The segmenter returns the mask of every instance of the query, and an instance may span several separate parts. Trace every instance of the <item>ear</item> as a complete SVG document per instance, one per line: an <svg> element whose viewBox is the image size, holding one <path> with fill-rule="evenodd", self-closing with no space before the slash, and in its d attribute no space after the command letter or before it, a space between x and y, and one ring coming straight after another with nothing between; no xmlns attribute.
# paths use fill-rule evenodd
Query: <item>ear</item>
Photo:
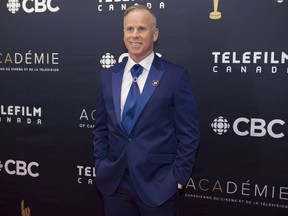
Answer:
<svg viewBox="0 0 288 216"><path fill-rule="evenodd" d="M153 37L153 41L156 42L158 38L159 34L159 29L157 28L154 29Z"/></svg>

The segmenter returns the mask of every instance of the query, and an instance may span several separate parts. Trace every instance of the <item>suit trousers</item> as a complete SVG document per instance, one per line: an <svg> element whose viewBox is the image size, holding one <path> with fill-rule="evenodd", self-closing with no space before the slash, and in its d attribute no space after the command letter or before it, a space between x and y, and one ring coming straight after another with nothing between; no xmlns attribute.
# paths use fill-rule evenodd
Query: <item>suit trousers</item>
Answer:
<svg viewBox="0 0 288 216"><path fill-rule="evenodd" d="M154 207L150 207L143 203L137 194L127 171L125 173L116 191L111 195L103 195L103 201L105 213L105 216L164 216L178 216L179 195L177 191L170 199L169 198L166 202L159 206Z"/></svg>

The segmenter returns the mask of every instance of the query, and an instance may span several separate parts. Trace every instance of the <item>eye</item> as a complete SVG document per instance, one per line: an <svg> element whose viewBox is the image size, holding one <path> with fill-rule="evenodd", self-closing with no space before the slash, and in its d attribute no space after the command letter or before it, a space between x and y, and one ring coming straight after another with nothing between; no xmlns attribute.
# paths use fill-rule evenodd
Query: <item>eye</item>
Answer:
<svg viewBox="0 0 288 216"><path fill-rule="evenodd" d="M128 32L132 32L133 30L133 28L131 27L129 27L125 30Z"/></svg>
<svg viewBox="0 0 288 216"><path fill-rule="evenodd" d="M139 27L138 31L139 29L139 32L141 32L145 31L145 28L143 27Z"/></svg>

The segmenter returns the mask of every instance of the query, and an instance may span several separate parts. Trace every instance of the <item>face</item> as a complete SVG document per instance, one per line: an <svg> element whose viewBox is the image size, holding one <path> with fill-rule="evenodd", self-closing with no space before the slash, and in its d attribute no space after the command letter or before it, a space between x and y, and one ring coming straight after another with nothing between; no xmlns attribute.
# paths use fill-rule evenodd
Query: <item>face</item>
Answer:
<svg viewBox="0 0 288 216"><path fill-rule="evenodd" d="M138 63L149 55L153 51L154 47L154 42L157 40L159 31L153 24L153 20L152 16L148 11L142 10L134 10L127 14L124 18L124 42L130 56L136 63Z"/></svg>

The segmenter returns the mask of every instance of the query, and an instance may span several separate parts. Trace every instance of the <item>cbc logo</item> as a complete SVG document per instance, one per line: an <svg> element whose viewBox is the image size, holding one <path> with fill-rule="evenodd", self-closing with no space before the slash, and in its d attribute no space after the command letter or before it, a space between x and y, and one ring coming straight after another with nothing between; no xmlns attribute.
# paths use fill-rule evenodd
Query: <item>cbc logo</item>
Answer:
<svg viewBox="0 0 288 216"><path fill-rule="evenodd" d="M269 122L266 122L265 120L258 118L253 118L249 119L244 117L241 117L236 119L233 123L233 131L239 136L240 136L263 137L267 135L267 134L273 138L277 138L275 139L281 138L285 136L283 132L279 132L279 125L282 126L286 123L283 120L279 119L275 119ZM221 116L217 117L219 118L214 119L214 120L211 124L213 131L220 135L221 135L227 132L230 127L228 120ZM275 128L277 127L277 133L275 129Z"/></svg>
<svg viewBox="0 0 288 216"><path fill-rule="evenodd" d="M113 66L116 62L116 60L113 55L109 54L111 53L105 53L107 54L103 55L100 61L100 65L101 64L103 68L109 68Z"/></svg>
<svg viewBox="0 0 288 216"><path fill-rule="evenodd" d="M47 11L54 12L58 12L60 8L54 4L52 4L52 0L23 0L21 5L20 0L8 0L7 4L6 5L9 11L13 14L14 14L17 12L18 12L22 5L23 10L27 13L34 13L32 12L38 13L42 13Z"/></svg>
<svg viewBox="0 0 288 216"><path fill-rule="evenodd" d="M115 65L117 62L114 56L108 52L106 54L102 55L102 56L100 60L101 61L99 61L103 68L109 68ZM118 59L118 63L121 63L122 62L124 58L128 58L129 57L128 53L123 53L123 55L122 53ZM158 53L155 54L161 58L162 56L162 54Z"/></svg>
<svg viewBox="0 0 288 216"><path fill-rule="evenodd" d="M35 178L39 176L39 174L36 170L39 165L37 162L33 162L27 163L24 161L19 160L15 160L9 159L4 163L4 167L3 165L0 160L0 171L4 168L4 169L9 175L26 176L28 175Z"/></svg>

